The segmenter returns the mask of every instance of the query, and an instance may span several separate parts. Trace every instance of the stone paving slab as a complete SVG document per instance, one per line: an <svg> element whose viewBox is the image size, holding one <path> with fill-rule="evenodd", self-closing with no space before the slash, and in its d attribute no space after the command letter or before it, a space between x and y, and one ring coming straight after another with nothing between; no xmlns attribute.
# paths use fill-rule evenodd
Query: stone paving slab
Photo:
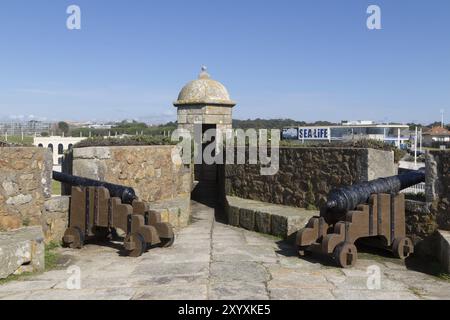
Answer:
<svg viewBox="0 0 450 320"><path fill-rule="evenodd" d="M144 289L138 289L136 293L133 298L135 300L203 300L207 299L207 284L203 285L189 285L189 287L177 286L169 286L165 285L161 286L154 286L148 287Z"/></svg>
<svg viewBox="0 0 450 320"><path fill-rule="evenodd" d="M32 291L23 290L23 291L18 292L0 293L0 300L26 300L32 293Z"/></svg>
<svg viewBox="0 0 450 320"><path fill-rule="evenodd" d="M136 289L127 287L125 288L114 288L92 289L70 290L58 289L54 289L47 291L34 291L25 299L32 300L99 300L129 300L136 294Z"/></svg>
<svg viewBox="0 0 450 320"><path fill-rule="evenodd" d="M269 296L267 291L266 284L263 282L232 281L226 283L222 282L211 281L209 288L209 298L215 300L268 300Z"/></svg>
<svg viewBox="0 0 450 320"><path fill-rule="evenodd" d="M14 293L23 291L44 290L53 288L57 283L57 281L55 280L34 280L32 281L21 281L11 282L6 284L2 286L0 286L0 294L4 294L5 295L9 293Z"/></svg>
<svg viewBox="0 0 450 320"><path fill-rule="evenodd" d="M233 262L216 262L211 264L210 274L211 278L215 281L224 281L222 282L237 281L262 282L268 281L269 277L265 267L261 263L255 262L242 261L239 263Z"/></svg>
<svg viewBox="0 0 450 320"><path fill-rule="evenodd" d="M268 283L269 289L274 288L285 288L308 289L332 289L335 287L327 279L327 278L318 272L303 272L298 270L292 269L288 269L280 268L277 270L271 269L272 280Z"/></svg>
<svg viewBox="0 0 450 320"><path fill-rule="evenodd" d="M152 263L146 264L142 263L136 268L132 275L135 276L149 275L154 276L171 276L175 277L180 276L195 276L208 274L209 270L209 262L195 262L197 263L189 262L178 262L176 263L172 263L156 264Z"/></svg>
<svg viewBox="0 0 450 320"><path fill-rule="evenodd" d="M270 298L274 300L318 300L316 299L325 300L334 300L335 298L333 294L329 290L325 289L321 289L315 288L314 289L308 288L309 289L301 288L296 288L290 287L292 288L270 288Z"/></svg>
<svg viewBox="0 0 450 320"><path fill-rule="evenodd" d="M188 227L178 232L173 246L169 248L153 248L137 259L119 255L119 243L106 246L90 244L79 250L59 249L66 262L63 268L28 277L21 281L12 281L0 286L0 299L53 299L57 300L100 299L126 300L131 299L179 299L183 300L206 299L264 300L269 299L388 299L450 299L450 282L408 268L398 260L362 255L353 269L341 269L314 258L302 259L298 258L294 247L278 238L215 222L213 209L192 201L191 207L194 214L194 222ZM81 290L71 290L67 289L67 266L79 266L81 273ZM369 290L367 286L368 267L379 267L381 289Z"/></svg>
<svg viewBox="0 0 450 320"><path fill-rule="evenodd" d="M261 246L247 247L238 246L234 247L227 247L214 248L212 258L214 262L230 262L251 261L267 263L274 263L278 260L277 256L273 251L273 249Z"/></svg>
<svg viewBox="0 0 450 320"><path fill-rule="evenodd" d="M143 275L144 276L129 279L129 285L135 287L151 287L157 285L185 286L189 287L192 285L196 286L201 285L207 285L209 282L208 276L206 275L176 276L178 277L168 276L151 277Z"/></svg>
<svg viewBox="0 0 450 320"><path fill-rule="evenodd" d="M332 291L332 293L335 297L335 299L342 300L416 300L420 298L412 292L404 291L397 291L375 290L355 290L341 289L337 289Z"/></svg>

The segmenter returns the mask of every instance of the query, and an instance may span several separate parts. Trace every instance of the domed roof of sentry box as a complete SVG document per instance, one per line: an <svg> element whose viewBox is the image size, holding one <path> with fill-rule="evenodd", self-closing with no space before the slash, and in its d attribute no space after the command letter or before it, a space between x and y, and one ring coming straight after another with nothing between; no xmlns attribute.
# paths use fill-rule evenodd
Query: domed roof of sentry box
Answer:
<svg viewBox="0 0 450 320"><path fill-rule="evenodd" d="M229 93L223 84L210 78L210 75L206 71L206 67L202 67L201 72L199 75L198 79L192 81L184 86L179 94L178 99L173 106L194 105L204 104L215 105L221 105L233 107L236 103L230 99Z"/></svg>

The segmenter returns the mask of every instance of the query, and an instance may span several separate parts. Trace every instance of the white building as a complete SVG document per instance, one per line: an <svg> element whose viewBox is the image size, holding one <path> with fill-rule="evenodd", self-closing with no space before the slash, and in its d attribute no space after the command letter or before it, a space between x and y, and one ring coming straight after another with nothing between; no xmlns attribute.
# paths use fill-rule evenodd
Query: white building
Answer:
<svg viewBox="0 0 450 320"><path fill-rule="evenodd" d="M53 136L48 137L35 137L33 143L34 146L39 147L48 148L52 150L53 158L53 170L61 172L61 168L64 152L72 148L72 146L81 141L87 139L86 137L69 137Z"/></svg>
<svg viewBox="0 0 450 320"><path fill-rule="evenodd" d="M341 125L317 126L312 126L293 128L284 128L283 130L282 139L297 139L303 142L306 141L326 141L330 142L337 141L348 141L360 139L370 139L382 141L401 147L409 140L409 136L402 135L402 131L407 131L410 127L407 125L395 124L377 124L372 121L345 121Z"/></svg>

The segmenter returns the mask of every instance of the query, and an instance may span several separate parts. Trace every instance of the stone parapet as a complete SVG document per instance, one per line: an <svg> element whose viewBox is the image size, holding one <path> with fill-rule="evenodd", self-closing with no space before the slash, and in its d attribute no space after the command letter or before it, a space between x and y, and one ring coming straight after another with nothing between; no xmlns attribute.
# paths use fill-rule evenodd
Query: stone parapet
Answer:
<svg viewBox="0 0 450 320"><path fill-rule="evenodd" d="M98 147L76 148L73 151L73 160L72 171L74 175L132 187L136 191L137 195L141 200L149 202L170 199L174 199L182 195L189 194L191 189L191 173L190 166L185 166L184 164L172 161L172 154L175 150L176 146L131 146L127 147L119 146L114 147Z"/></svg>
<svg viewBox="0 0 450 320"><path fill-rule="evenodd" d="M427 170L427 182L426 186L427 200L432 203L431 209L436 218L437 225L440 229L450 231L450 151L433 151L428 154L426 162L428 167Z"/></svg>
<svg viewBox="0 0 450 320"><path fill-rule="evenodd" d="M344 148L322 148L293 147L279 149L279 171L273 176L263 176L260 172L260 165L242 164L227 164L224 171L225 191L227 195L260 201L303 208L310 207L317 208L324 203L329 192L334 188L383 177L395 175L396 171L393 152L372 149Z"/></svg>

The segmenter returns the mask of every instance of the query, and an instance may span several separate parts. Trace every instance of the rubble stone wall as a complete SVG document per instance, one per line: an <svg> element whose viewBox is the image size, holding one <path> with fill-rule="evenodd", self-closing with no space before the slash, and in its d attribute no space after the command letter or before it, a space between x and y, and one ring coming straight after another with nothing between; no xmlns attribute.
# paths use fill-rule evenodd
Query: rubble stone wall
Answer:
<svg viewBox="0 0 450 320"><path fill-rule="evenodd" d="M44 205L45 201L51 197L51 192L52 156L50 151L44 148L28 147L4 147L0 149L0 231L7 231L26 226L41 225L43 221L45 210Z"/></svg>
<svg viewBox="0 0 450 320"><path fill-rule="evenodd" d="M105 181L112 183L128 186L134 188L139 198L144 201L155 201L165 199L172 199L180 195L186 194L190 193L191 184L190 175L190 168L186 168L183 164L172 162L172 153L176 146L135 146L121 147L97 147L75 148L73 152L73 174L79 176Z"/></svg>
<svg viewBox="0 0 450 320"><path fill-rule="evenodd" d="M181 227L187 225L190 215L190 196L192 180L191 167L176 161L172 161L172 154L176 153L176 146L156 145L158 146L125 146L75 148L71 157L72 166L72 173L75 175L122 185L134 188L139 199L150 203L150 209L154 205L154 210L161 210L164 221L169 222L176 227Z"/></svg>
<svg viewBox="0 0 450 320"><path fill-rule="evenodd" d="M225 165L224 177L225 181L225 193L231 196L283 205L307 208L319 207L325 200L328 193L334 188L396 174L396 169L393 152L370 149L344 148L279 148L279 171L275 175L269 176L260 175L260 165L241 164Z"/></svg>
<svg viewBox="0 0 450 320"><path fill-rule="evenodd" d="M426 163L425 202L406 200L406 215L407 231L410 236L417 242L426 238L434 233L438 229L450 231L450 151L432 151L427 153L426 158Z"/></svg>
<svg viewBox="0 0 450 320"><path fill-rule="evenodd" d="M432 213L436 215L436 220L437 224L440 229L450 231L450 151L432 151L430 154L430 161L435 162L435 175L430 174L430 189L431 195L427 195L431 197L432 203L431 209ZM434 192L434 198L433 195L433 190Z"/></svg>

